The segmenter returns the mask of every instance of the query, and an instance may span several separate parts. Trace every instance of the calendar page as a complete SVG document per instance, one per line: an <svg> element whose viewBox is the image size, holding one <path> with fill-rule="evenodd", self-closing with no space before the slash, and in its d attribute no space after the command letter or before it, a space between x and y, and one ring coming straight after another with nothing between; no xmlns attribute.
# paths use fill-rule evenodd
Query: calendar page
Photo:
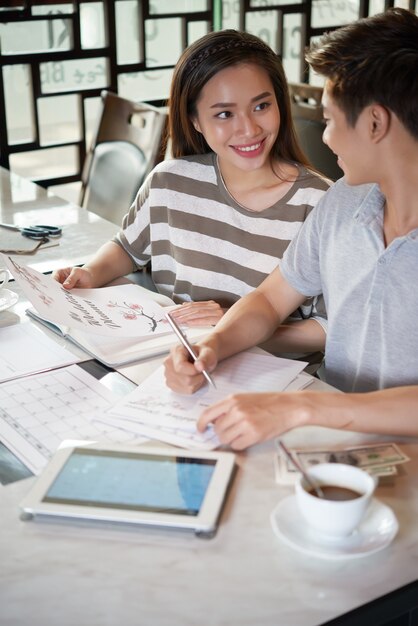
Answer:
<svg viewBox="0 0 418 626"><path fill-rule="evenodd" d="M44 373L20 378L0 384L0 440L35 474L39 474L63 440L88 441L107 441L119 443L141 442L145 439L122 429L105 424L100 421L101 415L115 404L119 398L96 379L78 366L74 365Z"/></svg>

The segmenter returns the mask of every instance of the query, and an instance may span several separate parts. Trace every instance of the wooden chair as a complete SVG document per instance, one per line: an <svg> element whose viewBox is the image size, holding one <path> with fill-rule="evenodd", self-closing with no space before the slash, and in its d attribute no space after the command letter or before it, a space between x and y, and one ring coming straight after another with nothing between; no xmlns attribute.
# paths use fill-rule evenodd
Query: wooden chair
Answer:
<svg viewBox="0 0 418 626"><path fill-rule="evenodd" d="M79 203L83 207L114 223L121 224L122 218L127 212L140 186L153 167L164 158L164 147L167 124L167 113L165 109L160 109L144 103L135 103L108 91L103 91L101 95L102 101L102 108L97 127L83 167Z"/></svg>
<svg viewBox="0 0 418 626"><path fill-rule="evenodd" d="M291 102L292 114L300 145L311 162L317 169L332 180L336 180L343 176L343 172L337 164L337 157L322 140L322 136L325 126L323 119L321 100L323 88L303 83L289 83Z"/></svg>

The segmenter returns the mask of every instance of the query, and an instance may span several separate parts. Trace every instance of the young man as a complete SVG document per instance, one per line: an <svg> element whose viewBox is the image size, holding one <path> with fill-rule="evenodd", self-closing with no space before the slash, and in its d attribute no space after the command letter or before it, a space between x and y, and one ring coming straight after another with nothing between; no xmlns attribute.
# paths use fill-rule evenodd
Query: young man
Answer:
<svg viewBox="0 0 418 626"><path fill-rule="evenodd" d="M279 324L309 296L324 293L328 316L328 329L325 358L327 382L347 393L322 393L306 391L291 393L236 394L207 409L198 421L200 431L212 422L221 441L238 450L278 435L294 427L306 424L385 434L418 435L418 18L414 13L400 9L393 9L332 32L308 52L307 58L314 70L326 77L323 100L325 124L324 140L337 155L345 176L330 189L309 217L277 268L254 292L238 301L222 319L212 334L198 345L199 360L190 364L183 349L176 348L166 362L166 381L175 391L192 392L203 384L202 368L213 371L218 361L261 342L271 335Z"/></svg>

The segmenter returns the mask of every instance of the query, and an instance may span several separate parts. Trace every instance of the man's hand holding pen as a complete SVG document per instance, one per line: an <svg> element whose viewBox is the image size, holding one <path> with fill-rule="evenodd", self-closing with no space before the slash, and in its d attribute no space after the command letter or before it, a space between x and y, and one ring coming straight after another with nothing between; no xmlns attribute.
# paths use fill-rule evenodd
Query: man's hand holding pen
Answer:
<svg viewBox="0 0 418 626"><path fill-rule="evenodd" d="M207 382L202 371L212 372L216 368L217 362L217 357L215 351L210 347L204 344L194 344L193 349L197 357L196 361L191 362L189 352L181 345L177 345L171 349L170 354L164 361L166 382L168 387L178 393L187 394L191 394L195 392Z"/></svg>
<svg viewBox="0 0 418 626"><path fill-rule="evenodd" d="M306 414L303 403L304 397L309 403L310 393L305 391L298 393L281 393L275 392L265 393L238 393L229 395L205 409L198 418L196 425L198 431L202 432L212 426L221 443L235 450L241 450L283 433L298 425L304 425L301 416ZM202 373L203 368L212 373L217 364L217 351L214 346L213 335L200 344L192 345L197 357L196 361L192 362L186 349L182 346L173 347L170 354L165 361L165 373L167 385L175 392L190 394L198 390L206 381Z"/></svg>

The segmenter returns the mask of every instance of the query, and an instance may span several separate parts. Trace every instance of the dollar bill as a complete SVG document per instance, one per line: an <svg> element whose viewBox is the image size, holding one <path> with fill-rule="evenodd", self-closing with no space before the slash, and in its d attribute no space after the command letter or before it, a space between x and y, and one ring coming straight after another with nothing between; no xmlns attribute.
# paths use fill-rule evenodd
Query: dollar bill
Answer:
<svg viewBox="0 0 418 626"><path fill-rule="evenodd" d="M305 470L320 463L344 463L356 466L366 470L370 473L377 476L393 476L397 474L396 466L405 463L410 460L395 442L387 444L372 444L365 446L356 446L331 450L327 449L293 449L289 451L296 458ZM297 472L291 463L277 445L277 453L275 457L275 472L277 481L282 483L291 482L296 478Z"/></svg>

